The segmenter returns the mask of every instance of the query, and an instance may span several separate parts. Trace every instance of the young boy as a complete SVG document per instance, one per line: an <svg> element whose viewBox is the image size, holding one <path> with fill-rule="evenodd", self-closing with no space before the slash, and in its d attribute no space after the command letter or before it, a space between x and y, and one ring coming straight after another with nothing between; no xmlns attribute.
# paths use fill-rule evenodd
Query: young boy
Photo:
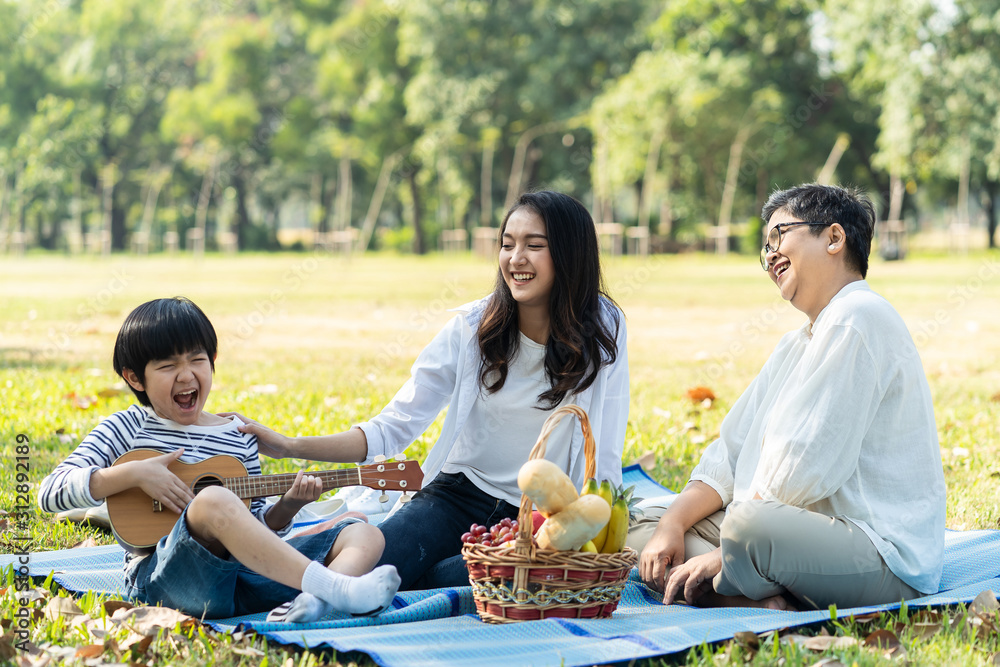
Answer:
<svg viewBox="0 0 1000 667"><path fill-rule="evenodd" d="M242 422L203 411L211 388L218 337L206 315L189 299L180 297L150 301L138 307L126 318L115 344L113 366L142 404L114 414L100 423L65 461L43 480L39 495L39 506L50 512L97 505L108 496L136 486L180 517L170 533L159 541L150 555L125 557L125 594L149 604L163 604L196 616L220 618L260 612L282 605L268 619L296 622L314 621L333 609L354 614L378 614L390 605L400 581L394 566L375 567L385 545L379 529L366 523L345 521L323 532L281 540L298 509L322 495L322 480L299 472L290 490L272 504L256 498L249 509L234 493L221 486L210 486L196 494L166 467L176 460L193 463L224 453L242 461L250 475L261 474L256 437L238 431ZM155 449L163 455L112 466L116 459L133 448Z"/></svg>

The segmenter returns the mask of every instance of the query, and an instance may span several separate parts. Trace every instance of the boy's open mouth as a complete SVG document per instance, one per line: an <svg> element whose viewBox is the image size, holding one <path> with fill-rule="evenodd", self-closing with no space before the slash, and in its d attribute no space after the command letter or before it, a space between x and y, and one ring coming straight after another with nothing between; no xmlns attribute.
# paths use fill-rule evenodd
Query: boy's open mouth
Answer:
<svg viewBox="0 0 1000 667"><path fill-rule="evenodd" d="M173 396L174 401L183 409L188 410L193 409L197 403L198 393L197 389L191 389L178 393Z"/></svg>

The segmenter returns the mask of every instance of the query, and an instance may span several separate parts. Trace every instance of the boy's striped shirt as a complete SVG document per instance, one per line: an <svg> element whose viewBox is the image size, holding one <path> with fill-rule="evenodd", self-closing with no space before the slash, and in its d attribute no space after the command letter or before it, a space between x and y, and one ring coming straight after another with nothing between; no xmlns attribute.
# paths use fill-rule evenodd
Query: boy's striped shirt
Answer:
<svg viewBox="0 0 1000 667"><path fill-rule="evenodd" d="M256 436L239 432L236 428L244 422L234 417L232 422L217 426L185 426L159 417L149 408L134 405L126 410L115 413L99 423L72 453L43 480L38 497L39 504L44 511L54 512L98 506L101 502L90 495L90 477L96 469L109 467L121 456L130 450L139 448L156 450L166 454L183 447L182 463L195 463L220 454L233 456L242 462L251 476L261 474ZM252 501L250 510L262 521L269 504L261 497Z"/></svg>

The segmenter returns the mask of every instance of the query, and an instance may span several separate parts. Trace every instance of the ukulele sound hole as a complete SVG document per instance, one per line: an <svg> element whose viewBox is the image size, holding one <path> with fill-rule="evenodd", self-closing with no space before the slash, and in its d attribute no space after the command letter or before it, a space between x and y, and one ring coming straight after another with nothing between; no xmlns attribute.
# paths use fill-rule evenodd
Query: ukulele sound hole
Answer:
<svg viewBox="0 0 1000 667"><path fill-rule="evenodd" d="M211 486L225 486L220 478L211 476L206 476L197 480L192 487L193 492L197 494L202 490Z"/></svg>

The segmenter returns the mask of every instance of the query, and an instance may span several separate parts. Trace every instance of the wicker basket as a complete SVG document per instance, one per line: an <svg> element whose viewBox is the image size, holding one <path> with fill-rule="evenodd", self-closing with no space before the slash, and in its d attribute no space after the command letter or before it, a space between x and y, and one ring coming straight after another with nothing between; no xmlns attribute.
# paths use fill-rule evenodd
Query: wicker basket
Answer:
<svg viewBox="0 0 1000 667"><path fill-rule="evenodd" d="M532 501L526 496L522 496L518 519L519 531L513 546L484 546L480 544L464 544L461 552L468 567L474 598L479 615L485 622L500 623L549 618L608 618L616 608L631 569L637 562L637 552L627 547L622 552L605 554L545 549L538 548L532 541ZM595 475L595 443L587 415L578 405L568 405L557 409L546 421L528 459L544 458L547 438L564 415L573 414L578 417L585 440L586 478Z"/></svg>

